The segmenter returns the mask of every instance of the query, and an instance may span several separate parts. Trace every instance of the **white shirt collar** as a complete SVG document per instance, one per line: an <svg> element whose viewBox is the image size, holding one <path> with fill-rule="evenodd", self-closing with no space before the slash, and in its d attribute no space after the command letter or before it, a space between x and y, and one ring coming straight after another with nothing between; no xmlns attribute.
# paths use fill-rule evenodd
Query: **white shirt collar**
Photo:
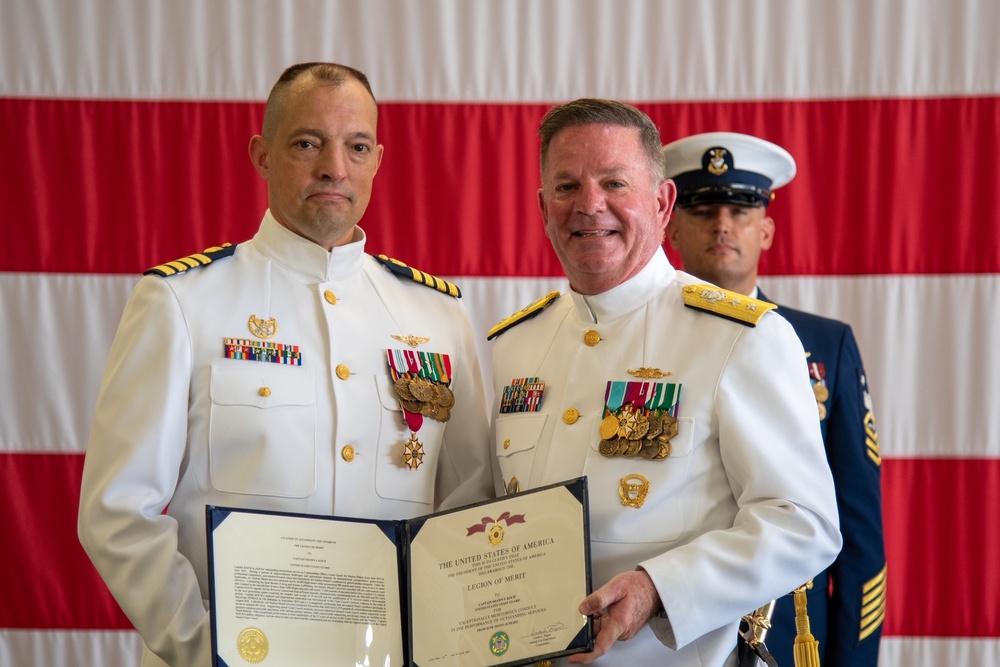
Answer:
<svg viewBox="0 0 1000 667"><path fill-rule="evenodd" d="M366 235L360 227L355 227L353 240L349 243L329 251L312 241L296 234L279 223L269 210L266 211L259 230L253 239L254 244L262 253L273 261L292 271L322 282L331 281L348 276L360 270L363 264Z"/></svg>
<svg viewBox="0 0 1000 667"><path fill-rule="evenodd" d="M630 279L608 291L595 295L583 295L571 290L570 294L573 300L573 307L579 317L586 321L597 323L613 320L637 309L656 297L661 290L674 279L676 273L661 246L642 270Z"/></svg>

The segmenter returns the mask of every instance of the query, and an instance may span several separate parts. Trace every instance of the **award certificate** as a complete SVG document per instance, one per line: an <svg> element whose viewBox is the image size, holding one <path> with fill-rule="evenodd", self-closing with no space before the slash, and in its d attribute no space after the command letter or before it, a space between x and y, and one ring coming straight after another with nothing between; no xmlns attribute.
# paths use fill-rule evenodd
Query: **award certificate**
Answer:
<svg viewBox="0 0 1000 667"><path fill-rule="evenodd" d="M350 665L438 667L510 667L593 649L593 622L578 612L578 605L591 589L586 478L579 479L406 521L372 520L213 507L207 507L213 658L215 667L249 665Z"/></svg>

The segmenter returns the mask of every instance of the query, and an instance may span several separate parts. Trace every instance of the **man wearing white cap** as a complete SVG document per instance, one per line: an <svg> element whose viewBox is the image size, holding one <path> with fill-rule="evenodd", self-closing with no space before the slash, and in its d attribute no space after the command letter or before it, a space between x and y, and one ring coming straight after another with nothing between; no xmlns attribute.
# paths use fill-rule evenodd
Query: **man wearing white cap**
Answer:
<svg viewBox="0 0 1000 667"><path fill-rule="evenodd" d="M834 477L844 545L840 556L830 568L815 577L807 599L812 634L817 638L824 667L876 665L885 607L886 560L881 511L880 456L866 375L850 325L780 306L778 312L792 324L804 345L829 463ZM667 232L672 246L679 251L686 271L726 289L767 301L756 285L760 253L772 246L776 225L766 212L775 190L790 182L796 173L795 159L781 147L753 136L728 132L714 132L685 137L664 147L666 174L678 186L677 204ZM780 665L793 665L792 643L796 634L792 596L779 598L765 643Z"/></svg>

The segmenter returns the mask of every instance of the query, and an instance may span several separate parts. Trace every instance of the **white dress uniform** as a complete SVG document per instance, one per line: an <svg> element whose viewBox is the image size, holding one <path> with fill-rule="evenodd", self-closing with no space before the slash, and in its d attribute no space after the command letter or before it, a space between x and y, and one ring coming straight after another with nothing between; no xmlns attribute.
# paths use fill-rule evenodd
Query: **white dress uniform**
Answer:
<svg viewBox="0 0 1000 667"><path fill-rule="evenodd" d="M697 280L674 269L661 249L639 274L612 290L595 296L563 295L529 319L513 323L496 341L493 360L496 389L492 436L504 485L516 478L520 491L586 474L589 486L593 580L595 589L618 573L643 567L654 582L665 610L634 638L617 644L596 664L719 667L734 664L738 621L741 616L804 583L832 562L841 545L834 488L825 457L802 347L787 321L767 312L754 327L684 306L683 289ZM628 371L659 370L665 377L650 382L672 383L679 394L676 414L678 429L665 460L601 455L599 448L607 382L644 381ZM538 412L499 413L504 387L521 377L545 384ZM622 501L636 499L634 489L621 496L622 484L637 474L648 480L648 493L637 508Z"/></svg>
<svg viewBox="0 0 1000 667"><path fill-rule="evenodd" d="M393 273L364 252L365 236L359 228L353 242L330 252L279 225L268 211L254 239L239 245L231 256L168 278L143 276L130 298L109 356L88 445L83 477L79 523L80 539L106 583L147 644L142 665L209 666L210 660L205 504L352 517L404 519L492 497L493 487L486 407L474 339L461 301ZM417 433L425 454L420 468L404 466L403 447L410 435L388 370L387 349L411 349L391 335L426 337L417 350L450 355L455 405L446 424L426 417ZM272 341L298 346L301 366L225 357L224 338L253 339L247 325L250 316L277 326Z"/></svg>

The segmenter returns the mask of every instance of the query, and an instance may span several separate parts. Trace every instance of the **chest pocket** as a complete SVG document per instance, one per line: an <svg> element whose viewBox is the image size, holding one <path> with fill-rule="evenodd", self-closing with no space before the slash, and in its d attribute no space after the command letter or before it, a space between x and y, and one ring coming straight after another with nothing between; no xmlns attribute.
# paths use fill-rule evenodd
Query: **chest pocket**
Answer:
<svg viewBox="0 0 1000 667"><path fill-rule="evenodd" d="M678 433L670 440L671 452L666 459L658 461L635 457L605 457L599 452L599 419L595 419L589 432L594 433L585 466L589 489L591 520L591 539L596 542L633 543L670 542L680 537L686 526L691 527L699 501L685 491L693 452L694 418L678 418ZM637 507L624 504L621 495L623 491L628 495L628 488L622 488L630 482L641 486L632 490L634 496L642 495L641 505ZM643 484L638 476L646 480L647 484Z"/></svg>
<svg viewBox="0 0 1000 667"><path fill-rule="evenodd" d="M316 404L314 375L310 369L272 364L240 362L214 365L211 370L209 446L211 484L220 492L298 498L310 496L316 488Z"/></svg>
<svg viewBox="0 0 1000 667"><path fill-rule="evenodd" d="M446 424L426 416L416 434L423 451L423 461L417 469L410 469L404 461L404 446L410 439L411 432L406 422L390 377L386 374L373 376L381 407L375 475L375 488L378 495L383 498L421 503L422 507L413 509L414 513L430 511L433 505L436 475L442 453L443 440Z"/></svg>
<svg viewBox="0 0 1000 667"><path fill-rule="evenodd" d="M526 488L535 454L546 422L546 413L519 413L521 414L498 415L496 419L496 453L504 484L508 484L516 477L522 490Z"/></svg>

